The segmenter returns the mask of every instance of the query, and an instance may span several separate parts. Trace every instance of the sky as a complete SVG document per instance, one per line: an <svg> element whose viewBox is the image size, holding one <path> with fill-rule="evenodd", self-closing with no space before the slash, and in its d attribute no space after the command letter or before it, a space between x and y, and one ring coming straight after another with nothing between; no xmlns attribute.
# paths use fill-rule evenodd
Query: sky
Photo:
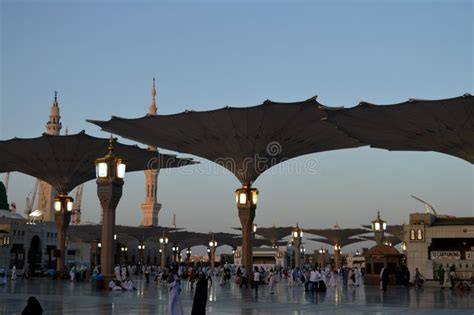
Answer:
<svg viewBox="0 0 474 315"><path fill-rule="evenodd" d="M318 94L318 101L325 105L352 107L363 101L379 104L394 104L411 98L438 99L456 97L467 92L473 94L473 1L130 1L21 1L1 0L1 17L0 140L16 137L35 137L44 132L54 94L58 90L63 129L68 128L70 134L84 130L91 135L109 137L96 126L88 123L86 119L108 120L110 116L139 117L147 113L150 102L152 77L156 77L158 113L163 114L177 113L187 109L205 110L223 107L257 105L267 98L276 101L300 101ZM461 216L474 216L474 170L471 164L455 157L433 152L393 152L365 147L307 155L285 162L285 166L262 174L254 185L260 192L255 223L260 226L285 226L299 224L302 228L358 227L374 219L378 210L389 225L408 222L410 213L424 211L423 205L409 196L415 195L431 203L439 213ZM200 232L229 231L240 225L235 204L234 190L241 185L232 174L199 157L195 157L201 164L178 170L162 170L159 176L158 197L163 206L159 216L160 225L170 226L175 213L178 227ZM117 224L139 225L142 217L139 205L146 197L143 171L126 175L123 195L117 210ZM14 172L10 177L9 200L17 203L20 212L25 206L25 199L33 189L34 178ZM99 222L100 214L95 182L85 184L82 206L83 221Z"/></svg>

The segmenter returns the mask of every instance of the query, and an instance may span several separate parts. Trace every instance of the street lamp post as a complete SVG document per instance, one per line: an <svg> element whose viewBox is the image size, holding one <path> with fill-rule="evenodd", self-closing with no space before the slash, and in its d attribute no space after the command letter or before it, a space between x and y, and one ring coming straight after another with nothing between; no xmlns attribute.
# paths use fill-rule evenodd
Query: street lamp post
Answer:
<svg viewBox="0 0 474 315"><path fill-rule="evenodd" d="M179 247L176 245L175 244L172 248L173 256L173 261L176 262L178 261L177 256L178 258Z"/></svg>
<svg viewBox="0 0 474 315"><path fill-rule="evenodd" d="M335 267L337 270L340 266L341 261L341 245L337 243L334 246L335 265Z"/></svg>
<svg viewBox="0 0 474 315"><path fill-rule="evenodd" d="M126 264L126 257L128 249L126 246L122 246L120 249L121 251L121 255L123 258L123 264Z"/></svg>
<svg viewBox="0 0 474 315"><path fill-rule="evenodd" d="M407 242L403 241L401 244L401 248L403 252L404 257L404 261L406 262L407 254Z"/></svg>
<svg viewBox="0 0 474 315"><path fill-rule="evenodd" d="M242 264L250 273L253 269L252 244L251 244L253 221L255 217L255 212L257 204L258 198L258 191L256 188L252 188L250 184L244 184L243 186L235 191L236 196L236 200L239 216L241 222L242 228ZM247 277L248 280L250 284L251 277Z"/></svg>
<svg viewBox="0 0 474 315"><path fill-rule="evenodd" d="M303 235L303 230L299 227L297 222L297 226L293 228L292 234L294 247L295 255L295 267L297 268L301 268L301 256L300 252L301 242Z"/></svg>
<svg viewBox="0 0 474 315"><path fill-rule="evenodd" d="M69 196L65 193L62 193L54 199L55 219L58 234L57 239L57 246L59 250L58 254L56 258L56 269L59 277L63 277L65 270L65 261L66 255L65 251L66 243L66 231L69 225L73 206L73 198Z"/></svg>
<svg viewBox="0 0 474 315"><path fill-rule="evenodd" d="M215 263L215 253L217 245L217 242L218 241L214 240L214 236L213 238L209 243L210 253L210 266L213 270L214 269Z"/></svg>
<svg viewBox="0 0 474 315"><path fill-rule="evenodd" d="M187 262L189 264L190 264L191 258L192 253L191 248L187 248L186 252Z"/></svg>
<svg viewBox="0 0 474 315"><path fill-rule="evenodd" d="M319 255L319 261L318 261L320 269L321 268L323 268L324 262L324 255L326 252L326 250L321 247L318 251Z"/></svg>
<svg viewBox="0 0 474 315"><path fill-rule="evenodd" d="M160 244L161 262L161 270L163 271L165 267L166 263L166 247L168 243L168 239L163 232L162 238L161 236L159 240Z"/></svg>
<svg viewBox="0 0 474 315"><path fill-rule="evenodd" d="M301 247L300 250L300 255L302 258L303 264L304 266L305 260L305 255L306 249L303 247Z"/></svg>
<svg viewBox="0 0 474 315"><path fill-rule="evenodd" d="M141 243L139 245L138 243L139 258L140 256L141 265L144 265L144 256L145 244Z"/></svg>
<svg viewBox="0 0 474 315"><path fill-rule="evenodd" d="M384 237L384 233L386 229L386 222L380 218L380 211L378 211L377 214L377 218L371 222L372 230L374 233L374 238L376 242L377 245L381 245L383 242Z"/></svg>
<svg viewBox="0 0 474 315"><path fill-rule="evenodd" d="M102 241L101 258L102 273L104 277L104 283L108 284L109 280L113 279L113 266L114 248L113 243L115 231L115 226L116 208L122 195L123 180L126 166L123 160L117 157L113 154L113 140L112 136L109 141L109 151L107 155L101 158L96 159L95 164L96 164L97 188L97 193L103 210L102 233L101 243Z"/></svg>

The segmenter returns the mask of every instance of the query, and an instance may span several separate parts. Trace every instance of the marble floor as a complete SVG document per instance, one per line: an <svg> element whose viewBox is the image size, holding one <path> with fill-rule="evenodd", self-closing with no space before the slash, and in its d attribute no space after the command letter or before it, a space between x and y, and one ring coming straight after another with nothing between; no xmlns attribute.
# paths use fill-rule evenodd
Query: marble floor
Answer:
<svg viewBox="0 0 474 315"><path fill-rule="evenodd" d="M474 314L474 291L445 290L435 287L425 287L421 289L390 286L386 293L382 293L377 286L345 287L330 289L325 293L306 293L301 286L289 287L284 280L277 284L275 294L270 296L268 286L260 286L258 296L253 289L241 289L231 282L222 287L215 284L209 291L207 314L293 314L361 314ZM6 286L0 286L0 314L20 314L29 296L35 296L40 302L46 314L166 314L168 294L166 287L152 282L146 283L140 279L135 280L137 290L132 292L97 291L91 282L75 282L36 278L36 279L20 279L8 282ZM181 296L185 314L191 314L193 294L187 282L183 280L183 289Z"/></svg>

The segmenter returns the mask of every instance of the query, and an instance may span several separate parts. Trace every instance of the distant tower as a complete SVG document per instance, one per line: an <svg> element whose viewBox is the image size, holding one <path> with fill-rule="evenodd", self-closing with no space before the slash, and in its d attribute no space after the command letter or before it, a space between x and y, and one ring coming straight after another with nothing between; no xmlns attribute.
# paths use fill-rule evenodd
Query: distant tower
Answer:
<svg viewBox="0 0 474 315"><path fill-rule="evenodd" d="M45 182L40 181L39 185L38 200L38 209L43 210L43 214L42 221L53 221L55 220L53 204L53 201L57 194L57 193L53 187ZM58 136L60 132L62 126L60 120L61 116L58 114L60 113L57 98L57 92L55 92L54 100L52 104L48 122L45 124L47 134L52 135Z"/></svg>
<svg viewBox="0 0 474 315"><path fill-rule="evenodd" d="M157 202L157 180L159 172L159 169L155 170L148 170L144 171L146 180L146 194L145 201L141 204L141 208L143 211L143 215L142 226L158 226L158 214L160 210L162 205ZM153 78L152 95L152 99L148 115L156 115L157 109L155 100L156 94L155 82L155 78ZM153 146L149 146L149 150L157 151L157 148Z"/></svg>

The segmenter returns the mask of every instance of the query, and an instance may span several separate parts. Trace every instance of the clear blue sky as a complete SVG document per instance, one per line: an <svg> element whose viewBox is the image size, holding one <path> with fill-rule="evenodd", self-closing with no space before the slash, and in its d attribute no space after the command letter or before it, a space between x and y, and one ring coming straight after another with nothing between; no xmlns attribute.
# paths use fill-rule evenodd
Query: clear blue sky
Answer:
<svg viewBox="0 0 474 315"><path fill-rule="evenodd" d="M1 5L1 74L0 139L37 136L44 132L54 91L58 89L63 127L68 127L71 133L84 129L90 134L108 137L84 119L107 119L112 115L135 117L144 115L148 109L152 76L157 78L159 112L166 115L187 109L202 110L230 105L239 106L254 105L268 98L277 101L298 101L317 94L321 103L331 106L353 106L362 100L382 104L397 103L411 97L433 99L455 97L467 92L473 93L473 1L325 1L199 1L69 1L3 1ZM378 209L389 223L398 224L408 220L408 213L425 209L408 195L413 194L431 202L439 212L461 216L473 216L473 167L464 160L437 153L388 152L374 149L362 148L311 155L292 160L295 167L317 160L317 174L291 171L270 172L260 177L255 184L261 191L256 220L259 226L300 224L304 227L325 228L338 222L341 227L355 227L373 220ZM229 231L231 226L239 226L233 193L239 182L227 171L209 174L210 163L200 159L202 163L198 168L188 168L187 172L163 171L159 178L159 199L164 204L160 216L160 224L169 225L175 212L179 226L200 231L218 230ZM144 177L141 172L127 175L124 194L118 209L117 223L138 225L142 217L139 205L144 198ZM25 198L35 185L32 178L16 173L11 177L9 198L23 208ZM83 219L99 221L99 206L93 182L86 185L83 203Z"/></svg>

